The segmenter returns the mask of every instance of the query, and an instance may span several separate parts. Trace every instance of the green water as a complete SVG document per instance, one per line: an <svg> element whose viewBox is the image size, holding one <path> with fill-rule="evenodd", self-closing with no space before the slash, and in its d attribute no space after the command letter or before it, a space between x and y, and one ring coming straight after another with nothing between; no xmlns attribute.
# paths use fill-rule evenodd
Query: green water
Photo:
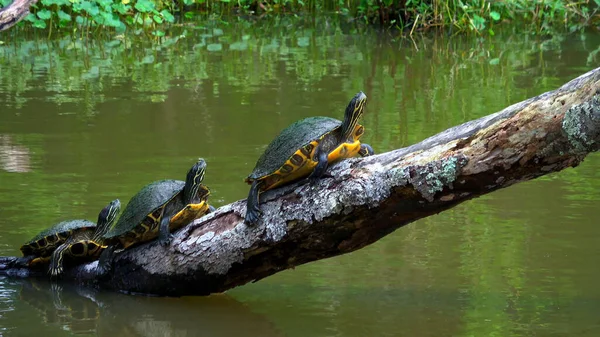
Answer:
<svg viewBox="0 0 600 337"><path fill-rule="evenodd" d="M119 197L124 205L145 183L164 178L182 179L198 156L206 159L208 166L205 182L212 190L212 203L217 207L245 197L249 188L243 182L263 149L282 128L303 117L321 115L341 118L345 106L355 93L362 90L370 97L363 123L367 129L363 139L379 152L407 146L454 125L492 113L514 103L555 88L598 65L600 34L539 39L507 31L492 38L432 36L400 41L374 32L355 33L350 26L323 19L312 22L299 20L229 24L207 24L202 28L181 28L171 46L158 49L125 41L79 43L66 39L46 43L42 35L14 44L11 34L0 47L0 255L17 255L19 245L47 226L70 217L95 220L100 209L111 200ZM0 336L21 336L402 336L600 336L600 294L597 258L600 254L597 204L600 199L600 156L591 154L582 165L473 200L451 210L411 224L360 251L298 267L220 295L203 298L147 298L73 288L51 289L48 283L0 279Z"/></svg>

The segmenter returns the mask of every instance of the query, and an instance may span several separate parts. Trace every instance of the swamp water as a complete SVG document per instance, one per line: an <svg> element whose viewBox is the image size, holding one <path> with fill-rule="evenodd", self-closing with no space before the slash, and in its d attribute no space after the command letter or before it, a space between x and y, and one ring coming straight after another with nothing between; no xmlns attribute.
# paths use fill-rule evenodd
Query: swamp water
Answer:
<svg viewBox="0 0 600 337"><path fill-rule="evenodd" d="M211 202L217 207L247 196L248 186L242 182L267 144L282 128L303 117L322 115L341 118L346 104L359 89L370 98L362 121L367 130L363 139L379 152L405 147L457 124L498 111L511 104L555 88L599 65L600 34L547 39L502 31L493 38L461 37L418 37L413 41L395 39L372 32L355 33L351 28L322 18L311 23L286 19L253 23L218 24L184 28L160 50L122 40L84 44L64 38L47 43L44 37L0 45L0 255L19 255L18 246L42 229L68 217L95 220L100 209L113 198L120 198L123 205L146 183L163 178L184 179L186 172L199 156L208 162L205 182L212 190ZM404 227L372 245L354 253L311 263L211 297L155 298L92 291L63 284L56 286L40 281L0 279L0 336L401 336L600 336L600 288L598 206L600 199L600 156L591 154L581 166L505 189Z"/></svg>

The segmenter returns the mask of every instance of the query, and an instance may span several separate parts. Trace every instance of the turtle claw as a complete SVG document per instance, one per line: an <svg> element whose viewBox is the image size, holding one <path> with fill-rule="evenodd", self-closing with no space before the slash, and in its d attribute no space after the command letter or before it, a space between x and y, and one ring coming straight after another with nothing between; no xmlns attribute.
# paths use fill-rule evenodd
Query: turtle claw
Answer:
<svg viewBox="0 0 600 337"><path fill-rule="evenodd" d="M244 223L249 226L253 226L257 224L259 217L259 216L262 212L258 209L249 209L251 210L247 210L245 218Z"/></svg>
<svg viewBox="0 0 600 337"><path fill-rule="evenodd" d="M55 269L51 269L50 274L51 278L53 279L57 279L63 272L63 268L61 267L56 267Z"/></svg>
<svg viewBox="0 0 600 337"><path fill-rule="evenodd" d="M169 234L165 237L163 237L159 238L159 242L161 246L165 247L169 246L171 242L174 238L174 236L173 234Z"/></svg>

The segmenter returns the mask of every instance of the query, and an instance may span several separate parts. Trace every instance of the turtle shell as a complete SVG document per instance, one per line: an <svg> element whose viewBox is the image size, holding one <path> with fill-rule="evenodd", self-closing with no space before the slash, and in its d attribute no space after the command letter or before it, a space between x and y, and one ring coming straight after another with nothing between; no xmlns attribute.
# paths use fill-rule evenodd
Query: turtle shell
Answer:
<svg viewBox="0 0 600 337"><path fill-rule="evenodd" d="M185 185L185 181L175 180L161 180L149 184L142 188L136 195L132 197L119 219L109 230L103 237L107 239L123 235L137 227L147 216L166 204L182 191Z"/></svg>
<svg viewBox="0 0 600 337"><path fill-rule="evenodd" d="M247 178L254 180L271 174L278 170L298 150L312 141L318 139L339 127L342 122L336 119L328 117L310 117L295 122L282 131L267 147L265 151L258 160L253 172Z"/></svg>
<svg viewBox="0 0 600 337"><path fill-rule="evenodd" d="M75 231L84 230L94 230L97 224L88 220L78 219L76 220L69 220L60 222L49 228L40 232L26 243L20 248L24 255L46 255L51 253L56 247L65 242L68 237L72 235Z"/></svg>

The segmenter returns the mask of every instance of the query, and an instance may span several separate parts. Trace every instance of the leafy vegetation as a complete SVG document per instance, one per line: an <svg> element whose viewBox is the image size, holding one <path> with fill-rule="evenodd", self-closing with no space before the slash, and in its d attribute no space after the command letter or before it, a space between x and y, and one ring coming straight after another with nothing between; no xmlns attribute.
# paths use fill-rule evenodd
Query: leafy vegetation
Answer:
<svg viewBox="0 0 600 337"><path fill-rule="evenodd" d="M600 0L513 0L501 1L479 0L359 0L269 0L263 1L247 0L40 0L33 8L24 25L47 30L49 35L56 30L86 34L107 30L119 34L128 30L138 34L144 34L157 38L163 37L168 26L176 21L184 23L195 17L222 19L224 15L238 14L247 17L260 17L285 14L297 14L334 13L359 25L379 25L386 28L398 29L412 35L415 31L441 28L459 32L472 32L477 34L494 35L494 27L503 24L527 24L532 33L545 34L560 31L574 32L600 23ZM0 0L0 6L9 4L12 0Z"/></svg>

